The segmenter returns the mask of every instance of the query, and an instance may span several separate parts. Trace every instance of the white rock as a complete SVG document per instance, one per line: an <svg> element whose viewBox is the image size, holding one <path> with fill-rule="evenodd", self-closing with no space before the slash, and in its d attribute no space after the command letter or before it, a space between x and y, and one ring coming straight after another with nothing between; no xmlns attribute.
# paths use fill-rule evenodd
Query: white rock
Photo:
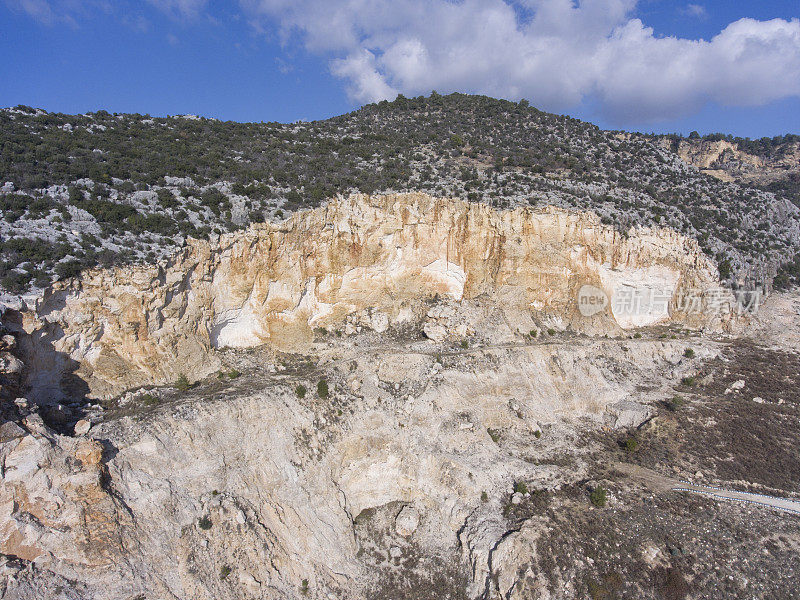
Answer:
<svg viewBox="0 0 800 600"><path fill-rule="evenodd" d="M444 326L432 321L425 323L423 331L427 338L435 342L443 342L447 337L447 330Z"/></svg>
<svg viewBox="0 0 800 600"><path fill-rule="evenodd" d="M606 419L610 426L614 428L618 428L637 427L652 415L652 408L632 401L620 401L607 408L606 415Z"/></svg>
<svg viewBox="0 0 800 600"><path fill-rule="evenodd" d="M81 420L77 421L74 427L74 431L75 435L85 435L90 431L91 427L91 422L82 418Z"/></svg>
<svg viewBox="0 0 800 600"><path fill-rule="evenodd" d="M742 389L745 385L745 380L738 380L732 384L723 392L727 395L734 391L738 391Z"/></svg>
<svg viewBox="0 0 800 600"><path fill-rule="evenodd" d="M395 520L395 529L398 534L404 537L408 537L412 535L419 525L420 517L419 512L414 507L406 505L398 514Z"/></svg>

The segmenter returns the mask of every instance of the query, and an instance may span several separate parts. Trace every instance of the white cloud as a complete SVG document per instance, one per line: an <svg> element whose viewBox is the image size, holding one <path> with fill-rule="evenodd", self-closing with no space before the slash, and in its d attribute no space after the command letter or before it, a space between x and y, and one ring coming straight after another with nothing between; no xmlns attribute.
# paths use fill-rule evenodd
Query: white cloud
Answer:
<svg viewBox="0 0 800 600"><path fill-rule="evenodd" d="M142 16L132 10L134 6L143 4L139 2L130 3L124 2L113 3L109 0L5 0L7 5L13 10L25 13L39 22L46 25L54 25L60 23L66 23L75 26L80 19L88 16L97 11L108 13L116 13L122 22L136 30L143 31L149 27ZM207 5L208 0L146 0L151 5L174 18L185 19L194 19L202 13Z"/></svg>
<svg viewBox="0 0 800 600"><path fill-rule="evenodd" d="M108 6L104 0L6 0L6 5L15 12L22 12L44 25L50 26L58 24L67 24L71 26L77 26L77 18L94 9L108 10Z"/></svg>
<svg viewBox="0 0 800 600"><path fill-rule="evenodd" d="M352 54L346 58L333 60L331 64L331 70L334 75L349 80L349 93L354 97L372 102L387 98L393 98L397 96L398 92L387 84L384 78L378 71L375 64L375 56L368 50L364 49L359 53Z"/></svg>
<svg viewBox="0 0 800 600"><path fill-rule="evenodd" d="M58 20L56 15L49 3L45 0L7 0L7 5L13 10L24 12L36 20L47 25L51 25Z"/></svg>
<svg viewBox="0 0 800 600"><path fill-rule="evenodd" d="M146 0L152 5L173 17L183 19L193 19L198 17L206 7L208 0Z"/></svg>
<svg viewBox="0 0 800 600"><path fill-rule="evenodd" d="M689 4L681 11L685 14L694 17L699 18L703 18L707 17L707 11L705 7L701 5L697 4Z"/></svg>
<svg viewBox="0 0 800 600"><path fill-rule="evenodd" d="M687 115L709 102L740 106L757 105L800 94L800 21L777 19L763 22L750 19L736 20L709 41L658 36L633 15L637 0L516 0L461 0L241 0L242 7L264 27L272 23L285 41L298 35L310 52L330 57L332 74L345 80L354 101L371 101L403 94L458 91L481 93L515 99L526 97L537 107L564 112L586 99L597 99L605 115L620 124L639 123Z"/></svg>

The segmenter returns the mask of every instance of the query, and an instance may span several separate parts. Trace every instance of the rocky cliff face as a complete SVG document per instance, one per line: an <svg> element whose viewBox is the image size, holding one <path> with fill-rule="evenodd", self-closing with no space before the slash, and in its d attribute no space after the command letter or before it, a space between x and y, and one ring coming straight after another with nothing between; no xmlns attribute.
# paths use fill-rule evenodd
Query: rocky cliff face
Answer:
<svg viewBox="0 0 800 600"><path fill-rule="evenodd" d="M704 362L717 359L728 344L687 328L719 329L738 325L730 293L717 291L716 270L694 243L668 230L635 229L625 238L589 214L517 209L509 212L421 195L353 196L295 216L281 225L267 224L211 242L194 242L167 265L88 272L76 281L54 287L40 300L5 310L0 349L4 420L0 425L0 599L238 599L393 600L580 598L598 588L588 574L623 580L634 597L654 596L652 581L670 564L662 532L642 534L622 550L618 532L640 529L607 525L581 532L592 540L580 550L555 551L547 536L570 525L644 507L643 523L653 523L652 500L629 482L609 491L609 511L601 514L588 495L619 481L608 463L634 448L628 441L666 402L675 410L674 387L692 390ZM75 424L59 407L40 408L35 404L70 394L114 398ZM138 389L116 396L125 389L174 381L183 372L197 385ZM797 320L793 305L781 307L780 330ZM660 520L693 520L696 514L681 508ZM671 439L675 423L661 418L657 423ZM711 559L697 566L696 582L710 569ZM595 535L614 538L601 553ZM704 310L691 311L687 301L697 296ZM798 338L794 328L781 344Z"/></svg>
<svg viewBox="0 0 800 600"><path fill-rule="evenodd" d="M712 176L724 181L737 181L748 184L762 185L786 179L792 176L797 177L800 172L800 142L787 142L778 152L771 156L752 154L741 149L737 143L724 140L711 141L705 140L681 139L674 149L672 140L662 137L659 141L663 147L675 150L681 159Z"/></svg>
<svg viewBox="0 0 800 600"><path fill-rule="evenodd" d="M452 315L431 309L427 301L436 298L463 305L485 296L520 315L519 331L551 326L602 333L674 321L692 326L723 327L730 319L729 308L704 315L686 309L688 296L701 295L716 285L716 269L694 242L667 229L636 229L625 238L590 214L577 214L553 209L496 211L484 205L411 194L341 198L319 209L298 213L282 224L264 224L208 242L194 240L170 264L89 271L73 282L55 285L39 299L18 311L7 311L6 321L25 331L22 343L30 373L28 383L39 398L59 398L72 386L93 397L108 398L135 386L174 381L182 372L194 381L220 368L215 348L244 348L267 344L286 351L308 347L315 328L351 330L353 326L366 326L380 332L397 323L426 321L426 334L438 339L467 333L467 325L454 330ZM586 310L577 303L580 290L588 290L595 303Z"/></svg>
<svg viewBox="0 0 800 600"><path fill-rule="evenodd" d="M373 332L362 331L354 345L337 345L315 355L316 368L290 364L283 372L267 351L227 353L244 375L228 383L212 380L183 395L164 396L154 409L137 403L76 437L57 435L34 413L0 430L0 456L5 471L0 486L0 552L6 557L0 588L1 598L239 598L347 600L503 597L521 600L546 592L548 583L530 578L522 568L536 546L507 519L516 482L547 491L588 477L592 429L640 423L653 409L627 401L647 387L656 398L663 382L688 372L684 341L641 340L626 354L614 340L574 340L567 345L541 341L506 347L435 353L427 340L394 349ZM322 376L331 389L325 398L311 391ZM308 394L297 394L296 385L305 384ZM486 304L485 316L497 310Z"/></svg>

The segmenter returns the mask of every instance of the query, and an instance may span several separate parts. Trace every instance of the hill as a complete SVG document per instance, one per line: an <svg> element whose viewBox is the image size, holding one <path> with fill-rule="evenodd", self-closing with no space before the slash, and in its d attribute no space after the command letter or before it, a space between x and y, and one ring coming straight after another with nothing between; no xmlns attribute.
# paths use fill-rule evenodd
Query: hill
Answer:
<svg viewBox="0 0 800 600"><path fill-rule="evenodd" d="M783 264L779 285L794 283L800 239L800 198L790 190L772 189L741 177L723 181L685 162L674 143L642 135L604 131L589 123L540 111L526 104L460 94L434 95L368 105L352 113L322 121L291 123L233 123L189 116L157 118L146 115L99 112L85 115L56 114L22 106L0 112L1 247L0 280L4 289L17 293L71 276L87 266L156 261L171 255L189 236L203 238L244 227L253 222L282 219L300 209L317 206L335 194L417 191L487 203L498 209L527 204L593 211L624 233L636 225L666 226L697 239L704 251L718 263L721 276L733 286L769 286Z"/></svg>

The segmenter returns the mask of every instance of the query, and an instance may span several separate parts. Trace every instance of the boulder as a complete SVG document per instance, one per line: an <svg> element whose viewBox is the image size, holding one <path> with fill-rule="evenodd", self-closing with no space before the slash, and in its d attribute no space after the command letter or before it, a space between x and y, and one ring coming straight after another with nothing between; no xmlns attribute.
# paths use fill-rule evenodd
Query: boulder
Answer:
<svg viewBox="0 0 800 600"><path fill-rule="evenodd" d="M652 409L648 406L631 401L621 401L609 406L606 411L606 421L611 427L619 429L620 428L637 427L653 415Z"/></svg>
<svg viewBox="0 0 800 600"><path fill-rule="evenodd" d="M447 330L444 326L434 322L427 322L422 329L427 338L435 342L443 342L447 337Z"/></svg>
<svg viewBox="0 0 800 600"><path fill-rule="evenodd" d="M398 534L404 537L410 537L416 530L420 521L420 516L418 511L412 506L404 506L395 519L395 529Z"/></svg>
<svg viewBox="0 0 800 600"><path fill-rule="evenodd" d="M12 421L8 421L0 425L0 443L4 443L16 439L24 437L26 435L26 431L16 423Z"/></svg>
<svg viewBox="0 0 800 600"><path fill-rule="evenodd" d="M91 428L91 422L82 418L81 420L77 421L74 427L74 431L75 435L84 435L88 433Z"/></svg>

